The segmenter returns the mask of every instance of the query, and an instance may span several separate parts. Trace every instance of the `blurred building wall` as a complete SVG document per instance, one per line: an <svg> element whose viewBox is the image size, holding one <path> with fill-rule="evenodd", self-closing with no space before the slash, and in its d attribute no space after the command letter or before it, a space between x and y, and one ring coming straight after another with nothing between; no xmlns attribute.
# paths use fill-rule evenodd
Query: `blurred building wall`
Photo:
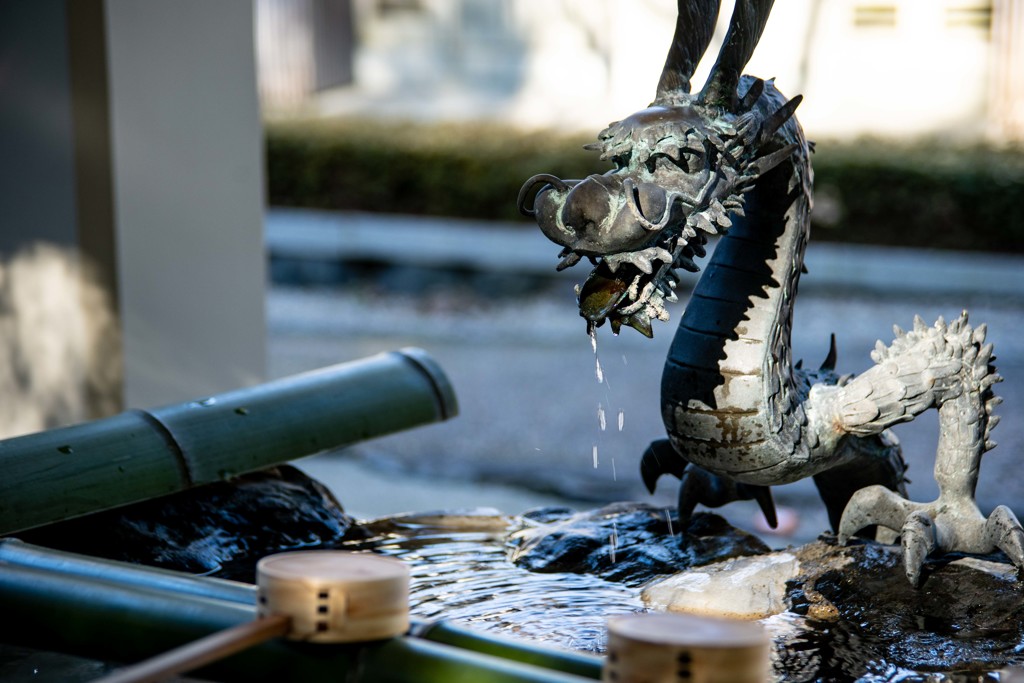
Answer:
<svg viewBox="0 0 1024 683"><path fill-rule="evenodd" d="M352 44L353 84L330 90L288 104L307 113L379 115L407 118L490 118L525 127L546 126L594 130L650 101L672 35L676 3L672 0L352 0L355 31ZM747 72L775 78L782 92L805 95L800 117L811 134L830 137L944 135L972 138L1004 134L1006 120L1016 120L1024 90L1019 86L1022 0L788 0L776 3L766 30ZM733 3L724 0L715 40L695 82L707 71L721 43ZM300 22L290 25L289 41L311 31ZM280 7L317 0L260 0ZM261 51L271 32L260 28ZM260 22L274 23L267 13L260 13Z"/></svg>
<svg viewBox="0 0 1024 683"><path fill-rule="evenodd" d="M262 244L262 148L253 51L253 8L247 0L160 2L153 0L35 0L31 2L0 2L0 437L101 416L121 409L169 402L260 381L264 372L264 256Z"/></svg>
<svg viewBox="0 0 1024 683"><path fill-rule="evenodd" d="M1024 0L994 0L992 25L993 63L994 74L990 96L990 111L996 114L997 134L1008 139L1024 140Z"/></svg>
<svg viewBox="0 0 1024 683"><path fill-rule="evenodd" d="M352 83L353 74L352 60L354 45L351 4L349 0L255 0L259 86L260 99L266 109L275 110L299 107L315 92Z"/></svg>

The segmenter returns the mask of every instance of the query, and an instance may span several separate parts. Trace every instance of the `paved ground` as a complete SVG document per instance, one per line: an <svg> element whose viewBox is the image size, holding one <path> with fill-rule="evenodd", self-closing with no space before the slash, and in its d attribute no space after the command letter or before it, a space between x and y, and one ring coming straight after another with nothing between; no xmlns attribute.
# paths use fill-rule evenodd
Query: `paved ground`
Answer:
<svg viewBox="0 0 1024 683"><path fill-rule="evenodd" d="M676 492L671 480L652 500L638 480L638 459L647 442L662 435L658 404L660 372L675 323L661 324L650 341L627 329L618 339L601 329L596 350L607 381L599 385L595 376L596 358L575 308L570 281L560 279L487 280L478 276L438 277L418 263L348 280L344 286L272 286L268 296L270 374L279 376L410 345L423 347L439 361L453 381L462 408L459 418L303 461L309 471L327 482L350 509L361 515L490 504L512 514L540 504L565 502L580 507L613 500L636 499L671 504ZM976 257L958 271L956 258L907 252L873 255L872 250L853 250L855 258L809 259L810 272L797 306L794 337L795 355L814 365L826 356L829 332L837 333L840 372L859 372L870 366L868 354L876 339L891 340L893 322L907 328L916 312L930 322L940 315L950 318L969 308L973 322L987 322L1006 382L1000 386L1002 422L994 434L1001 445L987 456L977 493L984 509L1003 502L1024 513L1024 477L1017 475L1024 450L1024 293L1016 296L1012 278L1024 271L1021 260ZM921 501L937 493L931 472L938 420L929 415L897 429L911 467L911 495ZM800 523L791 536L776 540L782 544L811 539L827 526L812 484L800 483L776 490L777 503L796 509ZM748 527L757 514L748 504L729 506L728 517ZM865 268L886 258L888 267L863 284ZM999 286L986 287L985 263ZM829 286L812 286L816 270ZM480 249L501 249L480 238ZM877 292L895 287L899 290L884 298ZM679 303L672 315L676 321L683 308ZM850 268L848 278L836 271Z"/></svg>

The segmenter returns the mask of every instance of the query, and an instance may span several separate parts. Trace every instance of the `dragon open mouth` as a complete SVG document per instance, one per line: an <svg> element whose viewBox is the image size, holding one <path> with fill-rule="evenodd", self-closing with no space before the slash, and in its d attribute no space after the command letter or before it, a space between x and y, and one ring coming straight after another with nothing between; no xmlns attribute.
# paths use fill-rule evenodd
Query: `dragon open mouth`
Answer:
<svg viewBox="0 0 1024 683"><path fill-rule="evenodd" d="M592 176L582 181L562 180L545 174L529 179L520 193L520 208L523 213L536 218L550 239L564 245L558 271L573 266L587 258L594 266L586 280L577 290L580 315L587 320L589 330L601 326L607 319L616 335L624 324L649 337L653 336L652 320L668 320L665 303L677 300L674 291L679 281L675 274L677 268L698 272L695 258L704 256L707 233L716 234L720 228L729 223L721 203L711 200L706 186L696 193L666 190L649 182L636 182L633 178L612 172L601 176ZM529 195L536 186L541 186L531 205L527 206Z"/></svg>
<svg viewBox="0 0 1024 683"><path fill-rule="evenodd" d="M659 241L663 243L637 251L612 254L599 259L584 283L577 290L580 315L588 321L588 328L600 327L607 319L616 335L623 325L633 328L648 337L653 337L652 321L669 319L665 304L676 301L675 289L679 282L674 269L681 267L691 272L700 270L692 258L704 255L704 238L684 243L678 234Z"/></svg>

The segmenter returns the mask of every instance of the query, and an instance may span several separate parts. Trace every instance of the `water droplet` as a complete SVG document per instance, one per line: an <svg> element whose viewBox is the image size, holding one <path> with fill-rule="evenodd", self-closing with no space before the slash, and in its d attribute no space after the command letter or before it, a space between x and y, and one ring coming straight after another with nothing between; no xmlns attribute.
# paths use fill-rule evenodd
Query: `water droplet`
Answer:
<svg viewBox="0 0 1024 683"><path fill-rule="evenodd" d="M616 561L617 541L617 528L616 523L613 519L612 524L612 533L610 539L610 558L613 565Z"/></svg>
<svg viewBox="0 0 1024 683"><path fill-rule="evenodd" d="M597 354L597 346L596 327L591 326L589 330L589 334L592 348L594 353Z"/></svg>
<svg viewBox="0 0 1024 683"><path fill-rule="evenodd" d="M612 457L611 462L612 469L613 481L617 481L617 476L614 457Z"/></svg>
<svg viewBox="0 0 1024 683"><path fill-rule="evenodd" d="M628 365L628 363L625 353L624 355L623 353L622 358L623 365Z"/></svg>
<svg viewBox="0 0 1024 683"><path fill-rule="evenodd" d="M600 430L605 432L606 428L606 416L605 411L602 404L600 402L598 405L597 412Z"/></svg>
<svg viewBox="0 0 1024 683"><path fill-rule="evenodd" d="M58 451L63 454L72 454L73 450L72 446L68 445L62 445L57 448Z"/></svg>
<svg viewBox="0 0 1024 683"><path fill-rule="evenodd" d="M624 411L620 409L618 412L617 421L617 425L618 431L622 432L624 425Z"/></svg>
<svg viewBox="0 0 1024 683"><path fill-rule="evenodd" d="M596 470L598 467L598 446L595 444L592 449L592 454L593 466Z"/></svg>
<svg viewBox="0 0 1024 683"><path fill-rule="evenodd" d="M599 358L595 358L595 373L597 380L599 384L604 382L604 375Z"/></svg>
<svg viewBox="0 0 1024 683"><path fill-rule="evenodd" d="M674 536L674 534L671 516L671 512L667 509L665 511L665 516L668 527L669 536Z"/></svg>
<svg viewBox="0 0 1024 683"><path fill-rule="evenodd" d="M193 405L199 407L207 407L215 405L217 403L217 399L214 397L209 397L204 399L198 400L193 402Z"/></svg>
<svg viewBox="0 0 1024 683"><path fill-rule="evenodd" d="M237 407L234 411L235 413L239 415L244 416L249 414L249 412L248 408L244 407Z"/></svg>

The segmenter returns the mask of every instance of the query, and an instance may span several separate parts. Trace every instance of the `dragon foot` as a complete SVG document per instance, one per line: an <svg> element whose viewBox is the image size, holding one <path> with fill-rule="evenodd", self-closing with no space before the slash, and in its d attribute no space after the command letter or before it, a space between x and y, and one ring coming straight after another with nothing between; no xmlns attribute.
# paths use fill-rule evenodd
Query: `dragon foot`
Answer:
<svg viewBox="0 0 1024 683"><path fill-rule="evenodd" d="M641 476L650 493L654 492L657 480L662 474L669 474L681 480L678 498L678 517L681 525L686 527L698 503L708 507L720 507L728 503L741 500L756 500L768 525L773 529L777 527L777 517L770 487L739 483L687 462L678 456L670 441L663 439L652 442L641 459Z"/></svg>
<svg viewBox="0 0 1024 683"><path fill-rule="evenodd" d="M843 545L856 533L867 526L878 525L899 533L902 539L905 571L908 579L915 587L920 585L922 568L926 558L934 552L959 552L983 554L999 549L1004 552L1018 569L1024 570L1024 529L1012 511L1006 506L998 506L987 519L981 513L971 497L942 496L930 503L918 503L910 501L883 486L870 486L856 492L846 507L839 525L838 540Z"/></svg>

